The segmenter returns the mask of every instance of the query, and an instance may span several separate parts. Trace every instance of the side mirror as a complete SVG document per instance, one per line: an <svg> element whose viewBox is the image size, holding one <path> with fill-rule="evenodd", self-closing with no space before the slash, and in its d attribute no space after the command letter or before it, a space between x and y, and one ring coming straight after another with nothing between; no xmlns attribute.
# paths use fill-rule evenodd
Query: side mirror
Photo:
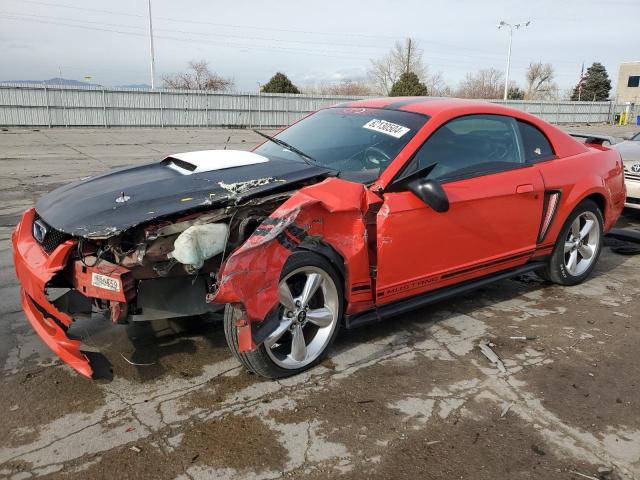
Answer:
<svg viewBox="0 0 640 480"><path fill-rule="evenodd" d="M449 210L449 199L441 184L435 180L431 179L418 178L411 181L407 184L408 189L424 202L427 205L435 211L441 213Z"/></svg>

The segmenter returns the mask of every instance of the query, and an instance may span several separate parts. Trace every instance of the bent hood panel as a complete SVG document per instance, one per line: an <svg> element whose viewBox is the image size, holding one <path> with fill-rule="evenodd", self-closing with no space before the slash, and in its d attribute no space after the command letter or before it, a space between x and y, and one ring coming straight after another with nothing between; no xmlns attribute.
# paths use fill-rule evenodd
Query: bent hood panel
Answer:
<svg viewBox="0 0 640 480"><path fill-rule="evenodd" d="M238 201L259 195L305 180L326 175L327 169L308 165L304 162L273 160L267 162L183 175L165 163L155 163L121 169L64 186L40 198L36 205L36 211L53 228L72 235L97 238L113 236L129 228L157 218L232 201Z"/></svg>

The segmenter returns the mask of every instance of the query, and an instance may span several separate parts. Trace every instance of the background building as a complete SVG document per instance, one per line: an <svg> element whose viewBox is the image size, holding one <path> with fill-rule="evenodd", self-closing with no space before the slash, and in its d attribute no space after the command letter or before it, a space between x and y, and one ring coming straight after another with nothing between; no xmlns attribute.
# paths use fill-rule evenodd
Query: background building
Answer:
<svg viewBox="0 0 640 480"><path fill-rule="evenodd" d="M625 62L620 65L616 93L618 103L622 103L631 102L636 104L640 104L640 61L635 61L631 62Z"/></svg>

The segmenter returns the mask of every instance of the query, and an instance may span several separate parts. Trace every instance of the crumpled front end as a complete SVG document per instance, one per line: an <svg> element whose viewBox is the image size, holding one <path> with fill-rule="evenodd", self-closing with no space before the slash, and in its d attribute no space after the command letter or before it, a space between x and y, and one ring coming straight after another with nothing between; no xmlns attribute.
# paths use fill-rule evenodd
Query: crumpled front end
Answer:
<svg viewBox="0 0 640 480"><path fill-rule="evenodd" d="M17 276L21 286L21 300L23 309L28 320L35 331L51 350L70 366L86 377L92 377L93 371L88 358L80 351L80 342L69 338L66 333L73 320L69 315L61 311L46 298L45 291L48 282L59 272L65 268L69 255L76 245L75 240L66 240L55 249L52 253L48 256L33 237L32 230L35 217L35 209L30 209L25 214L13 233L12 237L14 252L14 263Z"/></svg>
<svg viewBox="0 0 640 480"><path fill-rule="evenodd" d="M236 205L185 213L174 217L159 219L104 238L91 238L66 234L50 224L33 209L26 212L13 234L15 268L22 291L23 308L29 321L42 340L64 361L83 375L91 378L93 371L89 360L101 356L82 354L80 342L67 334L74 318L90 316L98 320L100 315L116 324L200 315L217 311L221 307L205 301L225 253L244 243L262 221L292 194L286 191L249 200Z"/></svg>
<svg viewBox="0 0 640 480"><path fill-rule="evenodd" d="M366 214L369 209L371 195L363 185L334 178L330 178L321 183L301 189L262 222L250 238L230 256L222 266L218 275L217 289L209 297L210 301L221 304L228 303L240 305L244 315L236 324L240 351L250 351L258 347L255 332L279 304L278 286L281 272L287 259L298 249L322 252L328 248L338 256L329 259L335 263L339 261L338 270L343 272L347 313L355 313L372 308L374 287L370 273L370 247L367 230Z"/></svg>

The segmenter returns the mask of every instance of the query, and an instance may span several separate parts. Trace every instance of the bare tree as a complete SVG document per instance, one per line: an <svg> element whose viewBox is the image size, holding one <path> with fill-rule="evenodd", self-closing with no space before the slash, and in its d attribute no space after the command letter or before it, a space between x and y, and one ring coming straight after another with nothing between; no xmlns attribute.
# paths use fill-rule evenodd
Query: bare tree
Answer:
<svg viewBox="0 0 640 480"><path fill-rule="evenodd" d="M372 89L369 84L362 80L354 80L346 79L338 83L328 83L324 82L317 84L313 84L302 87L302 93L314 95L327 95L350 96L365 96L372 95Z"/></svg>
<svg viewBox="0 0 640 480"><path fill-rule="evenodd" d="M345 80L337 84L330 85L328 91L328 95L356 96L364 96L371 95L371 88L366 82L362 81Z"/></svg>
<svg viewBox="0 0 640 480"><path fill-rule="evenodd" d="M170 75L163 75L162 80L165 88L184 90L200 90L227 91L233 88L235 82L230 78L225 78L210 70L207 62L203 60L201 61L193 61L189 62L189 69L187 72Z"/></svg>
<svg viewBox="0 0 640 480"><path fill-rule="evenodd" d="M554 96L558 88L554 81L554 70L551 64L547 63L538 62L529 64L526 75L527 87L525 94L525 100L541 100L548 99Z"/></svg>
<svg viewBox="0 0 640 480"><path fill-rule="evenodd" d="M392 86L399 78L403 73L414 72L422 81L426 74L426 68L423 62L423 53L416 41L411 38L407 38L404 42L397 41L389 53L380 59L371 59L371 63L368 74L371 82L376 92L381 94L388 95Z"/></svg>
<svg viewBox="0 0 640 480"><path fill-rule="evenodd" d="M489 68L480 70L474 73L468 73L460 83L456 92L456 96L463 98L488 99L497 99L502 98L504 85L504 73L493 68Z"/></svg>
<svg viewBox="0 0 640 480"><path fill-rule="evenodd" d="M452 95L452 91L451 87L447 84L443 76L442 72L431 73L427 71L423 82L426 86L430 96L443 97L447 97Z"/></svg>

